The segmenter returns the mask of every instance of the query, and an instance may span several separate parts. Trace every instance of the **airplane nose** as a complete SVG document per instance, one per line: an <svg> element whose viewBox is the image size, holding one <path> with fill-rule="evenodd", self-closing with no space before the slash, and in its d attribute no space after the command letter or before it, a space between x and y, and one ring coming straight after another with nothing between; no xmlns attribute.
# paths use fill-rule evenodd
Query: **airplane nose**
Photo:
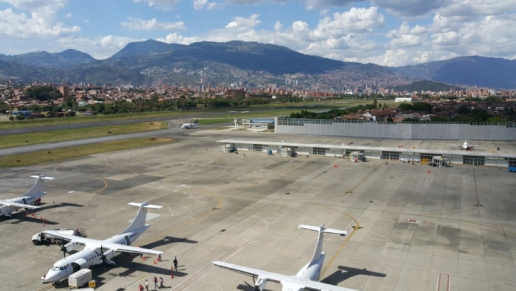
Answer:
<svg viewBox="0 0 516 291"><path fill-rule="evenodd" d="M46 275L41 278L43 284L44 283L51 283L56 281L57 280L57 276L58 274L54 272L49 271Z"/></svg>

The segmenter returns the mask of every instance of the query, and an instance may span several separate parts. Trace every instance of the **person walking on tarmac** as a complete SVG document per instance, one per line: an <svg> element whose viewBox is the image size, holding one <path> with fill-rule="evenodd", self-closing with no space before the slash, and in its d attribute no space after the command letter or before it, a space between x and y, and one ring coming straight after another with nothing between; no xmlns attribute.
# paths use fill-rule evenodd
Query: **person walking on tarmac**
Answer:
<svg viewBox="0 0 516 291"><path fill-rule="evenodd" d="M154 283L154 288L155 290L158 289L158 281L157 277L154 277L153 281Z"/></svg>
<svg viewBox="0 0 516 291"><path fill-rule="evenodd" d="M148 291L149 290L148 287L148 281L146 278L145 285L145 290Z"/></svg>
<svg viewBox="0 0 516 291"><path fill-rule="evenodd" d="M139 287L139 291L143 291L144 289L144 288L140 283Z"/></svg>
<svg viewBox="0 0 516 291"><path fill-rule="evenodd" d="M178 263L177 258L175 257L173 262L175 270L176 271L177 271Z"/></svg>
<svg viewBox="0 0 516 291"><path fill-rule="evenodd" d="M164 285L164 281L162 277L160 277L159 281L160 279L160 284L159 288L164 288L165 286Z"/></svg>

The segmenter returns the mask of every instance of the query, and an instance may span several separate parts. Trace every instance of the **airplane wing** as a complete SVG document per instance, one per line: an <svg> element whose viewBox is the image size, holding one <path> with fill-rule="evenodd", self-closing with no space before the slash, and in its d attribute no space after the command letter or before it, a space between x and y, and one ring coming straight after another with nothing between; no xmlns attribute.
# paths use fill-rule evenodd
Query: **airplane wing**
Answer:
<svg viewBox="0 0 516 291"><path fill-rule="evenodd" d="M4 205L10 207L25 208L36 209L40 207L38 206L37 206L26 204L13 202L7 201L0 201L0 205Z"/></svg>
<svg viewBox="0 0 516 291"><path fill-rule="evenodd" d="M159 255L163 253L163 252L150 249L135 247L114 243L98 240L80 237L72 235L65 234L53 231L44 231L48 234L65 239L78 244L99 247L101 247L105 249L109 249L118 252L123 252L143 254L150 254Z"/></svg>
<svg viewBox="0 0 516 291"><path fill-rule="evenodd" d="M236 272L242 274L263 279L274 282L284 284L293 284L297 286L304 286L305 290L324 291L358 291L356 290L337 286L318 282L309 280L301 279L294 276L289 276L265 271L256 269L218 261L213 261L213 265Z"/></svg>
<svg viewBox="0 0 516 291"><path fill-rule="evenodd" d="M163 253L162 251L158 251L150 249L136 247L119 244L113 243L103 243L102 246L104 248L108 248L113 250L117 252L138 253L139 254L150 254L159 255Z"/></svg>

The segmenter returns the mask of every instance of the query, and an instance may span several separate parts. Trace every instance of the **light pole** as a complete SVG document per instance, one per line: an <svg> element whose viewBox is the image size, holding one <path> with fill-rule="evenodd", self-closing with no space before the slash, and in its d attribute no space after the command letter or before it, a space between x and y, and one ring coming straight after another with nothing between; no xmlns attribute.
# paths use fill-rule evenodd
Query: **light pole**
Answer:
<svg viewBox="0 0 516 291"><path fill-rule="evenodd" d="M8 101L4 101L4 104L5 102L8 106L9 116L13 117L12 116L12 112L10 103Z"/></svg>

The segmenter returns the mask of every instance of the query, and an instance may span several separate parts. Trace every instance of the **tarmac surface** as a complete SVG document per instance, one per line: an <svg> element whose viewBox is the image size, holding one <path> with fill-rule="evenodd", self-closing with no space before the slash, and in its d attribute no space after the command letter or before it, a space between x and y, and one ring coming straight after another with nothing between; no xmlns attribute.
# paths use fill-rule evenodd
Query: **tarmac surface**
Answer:
<svg viewBox="0 0 516 291"><path fill-rule="evenodd" d="M136 209L126 203L148 201L165 207L160 210L149 210L148 223L152 226L135 243L140 246L164 251L163 262L155 262L151 255L144 259L123 254L114 257L117 267L103 266L93 267L93 273L99 290L135 290L148 279L151 288L153 277L163 277L168 290L252 290L253 278L211 266L211 261L219 260L292 276L310 260L316 244L316 232L298 229L299 224L320 225L349 231L346 237L326 234L323 247L326 257L321 280L326 283L363 290L516 290L516 175L503 168L454 165L445 169L377 160L359 163L329 157L289 158L257 152L222 153L216 141L223 138L256 138L257 134L198 129L181 135L176 143L148 148L94 155L78 159L23 168L0 169L0 199L16 197L26 192L34 182L29 176L40 173L57 178L46 183L48 195L43 198L44 204L34 218L21 213L0 221L0 279L2 290L55 290L53 286L40 284L40 278L63 255L58 246L33 246L31 235L49 228L85 228L89 238L105 239L123 230L136 214ZM175 255L180 268L171 279L171 266ZM265 290L281 290L280 284L268 283ZM55 289L68 290L64 282ZM44 226L40 217L49 220Z"/></svg>

